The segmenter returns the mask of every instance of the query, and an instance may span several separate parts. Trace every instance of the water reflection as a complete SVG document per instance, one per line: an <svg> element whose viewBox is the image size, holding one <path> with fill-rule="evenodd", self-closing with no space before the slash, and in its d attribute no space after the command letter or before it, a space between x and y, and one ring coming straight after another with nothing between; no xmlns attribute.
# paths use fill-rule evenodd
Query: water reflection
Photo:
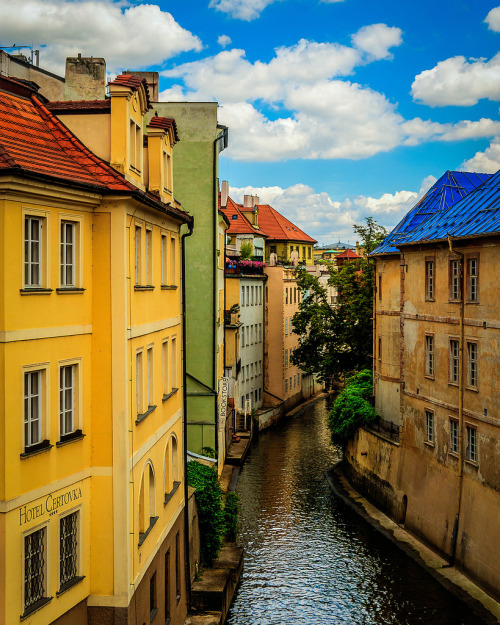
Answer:
<svg viewBox="0 0 500 625"><path fill-rule="evenodd" d="M239 541L245 546L245 565L240 586L227 620L232 625L286 625L293 623L312 625L330 624L363 625L393 624L398 625L482 625L481 621L447 592L427 573L369 526L350 509L332 495L322 474L337 461L338 453L330 444L325 422L327 409L326 402L322 401L302 415L289 420L262 434L253 447L239 478L237 490L240 496L242 508Z"/></svg>

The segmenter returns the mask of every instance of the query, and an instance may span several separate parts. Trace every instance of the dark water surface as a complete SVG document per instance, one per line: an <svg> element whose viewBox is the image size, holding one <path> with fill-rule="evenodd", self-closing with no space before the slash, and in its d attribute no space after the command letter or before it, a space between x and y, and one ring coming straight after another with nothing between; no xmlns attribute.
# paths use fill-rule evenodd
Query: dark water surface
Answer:
<svg viewBox="0 0 500 625"><path fill-rule="evenodd" d="M323 474L338 460L338 453L330 444L325 421L328 408L324 399L301 415L285 421L265 433L254 443L240 475L237 487L241 505L239 542L245 547L245 563L240 585L227 620L232 625L346 624L351 625L376 625L383 624L406 625L483 625L481 621L412 560L377 532L341 501L333 497Z"/></svg>

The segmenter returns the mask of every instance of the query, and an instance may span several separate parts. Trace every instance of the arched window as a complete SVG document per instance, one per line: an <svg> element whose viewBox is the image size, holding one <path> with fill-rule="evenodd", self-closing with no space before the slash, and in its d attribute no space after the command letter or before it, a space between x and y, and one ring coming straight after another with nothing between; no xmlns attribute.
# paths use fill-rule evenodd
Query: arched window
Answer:
<svg viewBox="0 0 500 625"><path fill-rule="evenodd" d="M139 546L143 542L157 519L156 512L156 502L155 479L153 466L150 460L148 460L143 470L139 494Z"/></svg>
<svg viewBox="0 0 500 625"><path fill-rule="evenodd" d="M165 495L165 504L167 503L178 487L180 483L179 474L178 449L177 437L172 433L167 443L165 451L164 483Z"/></svg>

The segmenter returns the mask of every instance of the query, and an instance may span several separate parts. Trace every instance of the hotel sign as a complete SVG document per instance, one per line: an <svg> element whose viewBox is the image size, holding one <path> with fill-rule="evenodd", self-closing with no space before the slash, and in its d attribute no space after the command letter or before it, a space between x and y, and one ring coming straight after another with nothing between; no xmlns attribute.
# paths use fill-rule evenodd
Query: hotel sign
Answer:
<svg viewBox="0 0 500 625"><path fill-rule="evenodd" d="M23 525L32 521L43 518L47 514L51 516L56 514L60 508L76 501L82 498L82 492L80 487L76 487L68 490L58 495L50 494L40 503L32 506L28 505L22 506L19 510L20 517L19 521L19 525Z"/></svg>

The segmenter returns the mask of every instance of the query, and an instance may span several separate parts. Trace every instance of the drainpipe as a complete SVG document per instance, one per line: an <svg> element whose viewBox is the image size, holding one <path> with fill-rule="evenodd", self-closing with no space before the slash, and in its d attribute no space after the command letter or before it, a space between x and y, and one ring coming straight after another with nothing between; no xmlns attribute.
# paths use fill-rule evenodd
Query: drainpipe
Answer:
<svg viewBox="0 0 500 625"><path fill-rule="evenodd" d="M185 574L186 580L187 602L188 610L191 605L191 589L190 566L189 521L189 510L187 468L187 405L186 384L187 380L186 369L186 303L185 280L185 239L193 234L194 223L190 223L188 232L181 235L181 253L182 257L181 276L181 289L182 307L181 311L182 319L182 343L183 355L182 359L183 369L183 439L184 473L184 495L185 503L184 520L185 554Z"/></svg>
<svg viewBox="0 0 500 625"><path fill-rule="evenodd" d="M460 287L459 336L460 336L459 349L459 404L458 408L459 416L459 425L458 429L459 433L458 446L459 451L458 468L457 510L453 530L450 560L450 566L454 566L455 560L461 507L463 478L464 447L463 434L463 416L464 394L464 293L464 254L454 249L451 237L448 237L449 251L459 256L460 262L460 270L459 275Z"/></svg>

